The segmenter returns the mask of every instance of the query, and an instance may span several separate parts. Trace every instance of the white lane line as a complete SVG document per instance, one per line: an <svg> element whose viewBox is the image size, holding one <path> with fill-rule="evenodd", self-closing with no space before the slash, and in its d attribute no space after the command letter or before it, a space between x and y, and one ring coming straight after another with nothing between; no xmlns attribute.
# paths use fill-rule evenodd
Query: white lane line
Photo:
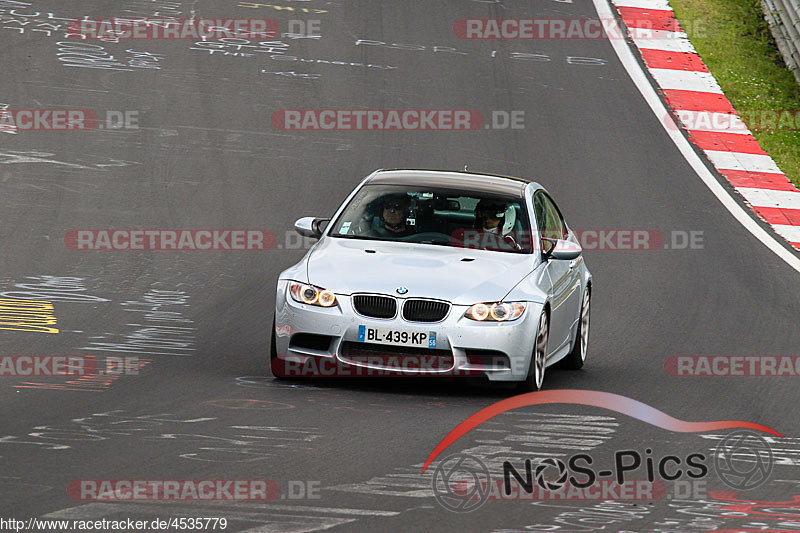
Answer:
<svg viewBox="0 0 800 533"><path fill-rule="evenodd" d="M786 191L739 187L735 189L752 205L758 207L769 207L800 210L800 191Z"/></svg>
<svg viewBox="0 0 800 533"><path fill-rule="evenodd" d="M287 519L281 520L280 514L274 519L270 519L268 523L261 526L241 531L241 533L309 533L328 529L355 521L354 519L326 518L324 523L311 523L299 521L294 517L284 517Z"/></svg>
<svg viewBox="0 0 800 533"><path fill-rule="evenodd" d="M776 238L759 225L741 205L736 202L733 198L716 179L680 131L672 119L668 117L667 110L639 64L627 42L610 38L609 42L637 88L667 133L686 160L704 183L736 220L740 223L763 244L800 274L800 259L778 242ZM608 0L592 0L600 18L613 18L614 14Z"/></svg>
<svg viewBox="0 0 800 533"><path fill-rule="evenodd" d="M600 439L574 438L567 436L555 438L551 436L537 435L514 435L506 438L505 441L517 443L521 446L551 449L587 451L604 443L604 440Z"/></svg>
<svg viewBox="0 0 800 533"><path fill-rule="evenodd" d="M674 110L686 129L694 131L716 132L740 134L749 134L751 133L744 122L737 115L725 113L718 113L706 111Z"/></svg>
<svg viewBox="0 0 800 533"><path fill-rule="evenodd" d="M169 507L192 506L199 502L169 501L132 501L130 502L94 502L63 509L46 514L44 518L62 518L89 519L105 517L117 512L128 511L141 511L156 512L157 508ZM239 508L248 509L254 512L261 511L285 511L348 515L353 516L394 516L399 515L400 511L325 507L260 503L254 502L206 501L202 502L203 508L212 507L223 509L232 508Z"/></svg>
<svg viewBox="0 0 800 533"><path fill-rule="evenodd" d="M91 503L63 509L43 515L43 518L60 519L79 519L90 520L102 518L122 509L122 505L105 503Z"/></svg>
<svg viewBox="0 0 800 533"><path fill-rule="evenodd" d="M255 510L271 510L315 513L349 515L352 516L387 516L387 517L399 515L400 511L346 508L324 507L261 503L255 502L205 502L204 505L212 504L221 507L240 507ZM154 502L152 503L167 504L170 502Z"/></svg>
<svg viewBox="0 0 800 533"><path fill-rule="evenodd" d="M753 172L776 173L781 174L783 173L771 157L767 155L752 154L737 152L710 150L704 150L705 153L717 169L724 170L740 170Z"/></svg>
<svg viewBox="0 0 800 533"><path fill-rule="evenodd" d="M564 457L573 454L575 450L592 450L614 437L619 424L614 417L585 415L531 413L522 411L505 413L475 429L478 437L474 442L478 444L459 451L480 459L491 472L502 472L504 461L522 461L529 459L533 461L550 457ZM429 469L420 476L421 462L410 467L395 468L395 472L373 477L365 481L327 487L322 489L379 496L427 499L433 498L432 481L434 468Z"/></svg>
<svg viewBox="0 0 800 533"><path fill-rule="evenodd" d="M614 0L614 4L618 7L630 7L648 9L669 10L671 9L667 0Z"/></svg>
<svg viewBox="0 0 800 533"><path fill-rule="evenodd" d="M648 49L684 53L696 53L696 50L688 38L686 33L661 30L654 30L638 28L629 28L628 33L638 48L643 50ZM596 2L599 0L592 0Z"/></svg>
<svg viewBox="0 0 800 533"><path fill-rule="evenodd" d="M724 93L711 73L706 72L678 70L672 69L655 69L648 69L662 89L674 89L721 94Z"/></svg>
<svg viewBox="0 0 800 533"><path fill-rule="evenodd" d="M800 439L791 437L779 438L767 435L763 437L769 445L772 452L774 465L791 466L800 466ZM719 442L727 436L718 434L712 434L710 435L701 435L702 438L715 441L709 449L713 453ZM746 453L735 454L743 461L754 463L754 455ZM800 483L800 481L794 481L794 483ZM777 482L784 480L775 480Z"/></svg>

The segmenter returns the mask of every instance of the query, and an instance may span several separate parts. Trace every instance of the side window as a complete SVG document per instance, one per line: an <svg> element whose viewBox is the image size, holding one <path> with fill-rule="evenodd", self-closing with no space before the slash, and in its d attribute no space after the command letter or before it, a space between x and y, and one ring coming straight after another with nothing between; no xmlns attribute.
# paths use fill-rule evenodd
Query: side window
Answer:
<svg viewBox="0 0 800 533"><path fill-rule="evenodd" d="M534 212L536 219L536 226L540 237L544 236L545 228L546 212L545 205L543 201L544 196L542 192L537 192L534 197Z"/></svg>
<svg viewBox="0 0 800 533"><path fill-rule="evenodd" d="M567 238L566 226L560 213L554 202L549 197L542 195L545 206L545 238L552 239L563 239Z"/></svg>

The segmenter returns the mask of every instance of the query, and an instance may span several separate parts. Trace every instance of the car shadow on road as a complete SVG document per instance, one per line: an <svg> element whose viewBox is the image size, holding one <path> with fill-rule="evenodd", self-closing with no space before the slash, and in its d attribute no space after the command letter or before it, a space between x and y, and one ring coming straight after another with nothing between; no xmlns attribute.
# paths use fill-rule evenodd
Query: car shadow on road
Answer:
<svg viewBox="0 0 800 533"><path fill-rule="evenodd" d="M452 398L474 398L479 397L501 399L526 392L518 387L516 383L502 382L491 382L486 378L460 378L450 377L446 378L402 377L383 377L357 378L353 377L335 378L276 378L270 374L266 376L251 376L247 378L251 387L258 388L257 382L262 387L273 389L282 388L359 392L372 394L377 393L393 396L398 395L412 395L422 397L434 396L439 397L446 396ZM576 373L553 369L548 370L543 390L561 389L566 383L575 381L568 378Z"/></svg>

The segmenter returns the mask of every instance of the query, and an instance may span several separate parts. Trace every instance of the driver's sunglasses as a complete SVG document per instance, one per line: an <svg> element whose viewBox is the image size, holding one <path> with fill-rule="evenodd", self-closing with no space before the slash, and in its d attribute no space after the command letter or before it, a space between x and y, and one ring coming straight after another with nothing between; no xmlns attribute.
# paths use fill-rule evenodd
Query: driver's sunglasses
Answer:
<svg viewBox="0 0 800 533"><path fill-rule="evenodd" d="M477 216L481 218L493 218L497 219L502 218L501 214L500 214L495 211L491 210L485 211L487 210L480 210L482 211L478 211Z"/></svg>
<svg viewBox="0 0 800 533"><path fill-rule="evenodd" d="M401 211L405 209L405 205L399 202L394 202L390 203L385 203L384 205L384 209L386 210L390 210Z"/></svg>

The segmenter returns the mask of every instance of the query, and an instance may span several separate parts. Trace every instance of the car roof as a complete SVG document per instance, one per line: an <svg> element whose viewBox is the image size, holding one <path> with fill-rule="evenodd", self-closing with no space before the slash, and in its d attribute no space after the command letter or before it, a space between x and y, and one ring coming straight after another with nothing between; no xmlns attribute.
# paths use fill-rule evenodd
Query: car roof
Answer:
<svg viewBox="0 0 800 533"><path fill-rule="evenodd" d="M369 180L367 184L403 185L463 189L472 192L492 194L522 198L526 187L533 182L521 178L476 172L423 169L382 169L375 172Z"/></svg>

